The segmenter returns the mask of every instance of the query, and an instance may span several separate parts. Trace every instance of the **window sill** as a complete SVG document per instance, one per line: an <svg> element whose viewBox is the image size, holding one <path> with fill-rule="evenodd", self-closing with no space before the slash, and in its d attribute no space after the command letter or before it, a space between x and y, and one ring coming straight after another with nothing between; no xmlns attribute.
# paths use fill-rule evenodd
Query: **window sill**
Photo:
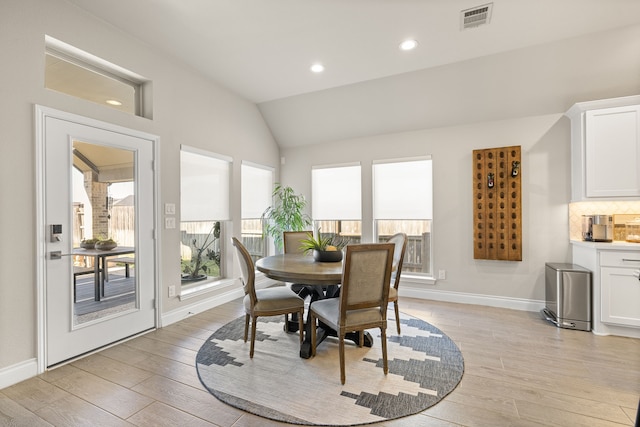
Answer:
<svg viewBox="0 0 640 427"><path fill-rule="evenodd" d="M216 289L222 288L233 284L235 280L227 278L222 279L214 280L205 280L196 284L191 284L182 286L180 292L179 297L180 301L182 301L197 297L212 291Z"/></svg>

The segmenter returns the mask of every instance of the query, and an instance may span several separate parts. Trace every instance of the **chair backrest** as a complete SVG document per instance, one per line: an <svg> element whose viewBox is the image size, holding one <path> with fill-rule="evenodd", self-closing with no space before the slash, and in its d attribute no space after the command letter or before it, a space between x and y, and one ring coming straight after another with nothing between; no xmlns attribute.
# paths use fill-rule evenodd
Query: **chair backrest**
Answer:
<svg viewBox="0 0 640 427"><path fill-rule="evenodd" d="M301 241L309 238L313 236L312 231L284 231L283 233L284 253L293 253L302 254L304 249L301 249Z"/></svg>
<svg viewBox="0 0 640 427"><path fill-rule="evenodd" d="M235 249L241 272L241 279L245 295L250 295L252 306L256 303L257 299L255 291L255 269L253 261L249 252L245 247L237 238L233 237L232 239L232 243Z"/></svg>
<svg viewBox="0 0 640 427"><path fill-rule="evenodd" d="M340 323L344 325L347 311L380 307L382 319L386 319L386 309L388 298L394 248L394 243L374 243L372 244L357 244L347 245L345 259L343 267L342 284L340 292Z"/></svg>
<svg viewBox="0 0 640 427"><path fill-rule="evenodd" d="M393 267L392 278L393 281L392 286L396 289L398 289L400 281L400 277L401 273L406 249L407 241L407 235L404 233L398 233L391 236L387 243L393 243L395 246L393 258L393 262L392 267Z"/></svg>

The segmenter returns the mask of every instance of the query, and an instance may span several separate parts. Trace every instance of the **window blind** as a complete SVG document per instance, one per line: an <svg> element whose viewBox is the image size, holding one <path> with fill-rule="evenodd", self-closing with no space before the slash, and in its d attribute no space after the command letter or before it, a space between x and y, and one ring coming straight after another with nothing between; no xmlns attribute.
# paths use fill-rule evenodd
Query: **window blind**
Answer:
<svg viewBox="0 0 640 427"><path fill-rule="evenodd" d="M180 158L181 172L181 222L202 221L222 221L230 219L229 204L230 169L231 163L229 159L191 147L182 146Z"/></svg>
<svg viewBox="0 0 640 427"><path fill-rule="evenodd" d="M241 165L241 215L243 219L251 219L260 218L262 214L272 203L273 179L273 170L267 167L255 166L245 163Z"/></svg>
<svg viewBox="0 0 640 427"><path fill-rule="evenodd" d="M325 167L312 167L312 216L314 220L361 220L361 165L352 165Z"/></svg>
<svg viewBox="0 0 640 427"><path fill-rule="evenodd" d="M431 159L379 162L373 164L373 213L374 219L396 220L432 219L432 164Z"/></svg>

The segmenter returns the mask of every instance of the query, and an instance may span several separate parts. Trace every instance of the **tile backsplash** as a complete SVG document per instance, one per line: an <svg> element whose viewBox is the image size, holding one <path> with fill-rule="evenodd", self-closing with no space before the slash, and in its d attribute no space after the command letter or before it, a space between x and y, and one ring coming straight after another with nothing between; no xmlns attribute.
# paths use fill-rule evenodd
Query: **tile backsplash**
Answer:
<svg viewBox="0 0 640 427"><path fill-rule="evenodd" d="M640 201L601 201L597 202L578 202L569 204L569 213L570 239L575 240L582 240L581 230L582 224L582 215L614 215L614 240L625 240L625 222L632 220L636 217L640 217Z"/></svg>

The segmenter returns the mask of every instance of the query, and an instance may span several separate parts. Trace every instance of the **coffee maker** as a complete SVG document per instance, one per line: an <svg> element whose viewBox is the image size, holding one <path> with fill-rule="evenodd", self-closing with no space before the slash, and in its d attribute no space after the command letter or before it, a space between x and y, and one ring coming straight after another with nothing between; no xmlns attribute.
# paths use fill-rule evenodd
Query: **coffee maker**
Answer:
<svg viewBox="0 0 640 427"><path fill-rule="evenodd" d="M582 237L584 241L603 242L611 242L613 239L613 215L582 215Z"/></svg>

